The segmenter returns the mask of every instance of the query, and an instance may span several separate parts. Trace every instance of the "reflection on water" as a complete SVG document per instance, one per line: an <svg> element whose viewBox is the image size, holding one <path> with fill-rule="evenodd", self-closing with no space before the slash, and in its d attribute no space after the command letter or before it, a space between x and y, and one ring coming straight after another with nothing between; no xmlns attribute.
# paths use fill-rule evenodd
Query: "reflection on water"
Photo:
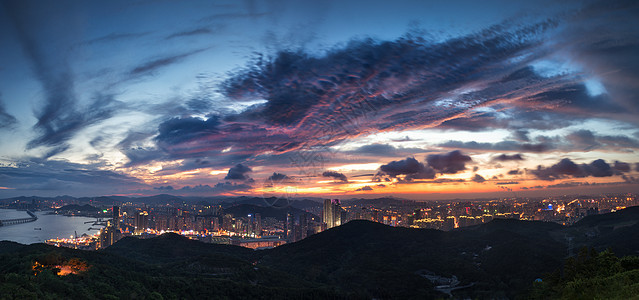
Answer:
<svg viewBox="0 0 639 300"><path fill-rule="evenodd" d="M0 226L0 240L6 240L18 242L24 244L43 243L48 239L60 237L61 238L67 238L73 236L77 230L78 237L85 233L90 235L98 232L100 227L91 225L95 218L73 216L69 217L60 215L48 215L49 212L38 211L34 212L38 218L35 222L4 226ZM29 216L26 212L6 209L0 209L0 219L28 218Z"/></svg>

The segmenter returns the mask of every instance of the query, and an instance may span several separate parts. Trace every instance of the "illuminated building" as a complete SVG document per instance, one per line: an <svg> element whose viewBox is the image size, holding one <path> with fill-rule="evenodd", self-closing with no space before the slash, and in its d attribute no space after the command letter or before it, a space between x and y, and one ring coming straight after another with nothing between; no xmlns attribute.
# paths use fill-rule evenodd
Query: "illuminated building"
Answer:
<svg viewBox="0 0 639 300"><path fill-rule="evenodd" d="M116 228L115 225L109 222L108 226L100 230L99 244L99 248L105 248L112 245L116 242L121 238L121 234L119 228Z"/></svg>
<svg viewBox="0 0 639 300"><path fill-rule="evenodd" d="M287 213L286 222L286 240L289 242L294 242L295 240L294 228L295 220L293 214L290 212Z"/></svg>
<svg viewBox="0 0 639 300"><path fill-rule="evenodd" d="M327 229L341 225L342 221L346 221L344 211L341 207L340 201L337 199L329 200L331 199L326 199L324 202L323 219L325 224L326 222Z"/></svg>
<svg viewBox="0 0 639 300"><path fill-rule="evenodd" d="M118 241L121 237L120 224L120 208L117 206L113 206L112 210L113 214L112 220L108 223L106 227L100 230L99 247L101 248L105 248L113 244Z"/></svg>
<svg viewBox="0 0 639 300"><path fill-rule="evenodd" d="M113 206L112 210L113 212L113 226L117 229L119 229L120 225L120 210L119 206Z"/></svg>
<svg viewBox="0 0 639 300"><path fill-rule="evenodd" d="M300 239L302 239L306 238L309 234L309 224L308 215L304 213L299 216L300 223L299 228L300 226Z"/></svg>
<svg viewBox="0 0 639 300"><path fill-rule="evenodd" d="M148 226L148 214L145 210L144 212L140 212L135 215L135 229L134 234L138 235L145 231Z"/></svg>
<svg viewBox="0 0 639 300"><path fill-rule="evenodd" d="M256 229L256 233L257 235L261 235L262 233L262 224L261 215L258 213L256 213L255 216Z"/></svg>
<svg viewBox="0 0 639 300"><path fill-rule="evenodd" d="M326 224L327 228L332 228L334 223L333 222L333 210L332 201L329 199L325 199L324 201L323 214L323 222Z"/></svg>

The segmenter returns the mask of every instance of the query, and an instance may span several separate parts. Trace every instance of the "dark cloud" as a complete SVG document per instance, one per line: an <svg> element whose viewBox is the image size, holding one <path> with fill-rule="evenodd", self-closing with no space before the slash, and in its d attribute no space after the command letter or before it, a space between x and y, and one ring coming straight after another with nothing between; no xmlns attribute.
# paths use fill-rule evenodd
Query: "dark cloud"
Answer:
<svg viewBox="0 0 639 300"><path fill-rule="evenodd" d="M511 64L499 65L503 62L520 55L519 51L535 46L537 41L532 32L545 30L552 26L552 21L510 31L498 26L480 33L440 43L434 43L407 36L396 41L382 42L371 40L354 41L341 48L337 48L318 57L302 52L283 51L270 58L258 57L243 71L237 73L222 85L222 90L225 95L237 101L267 99L266 103L255 107L244 114L277 126L293 126L306 136L310 133L315 139L307 140L302 144L309 145L342 140L348 136L372 131L419 127L438 124L443 120L462 113L479 102L496 100L503 91L487 91L480 97L462 95L448 107L443 107L437 100L448 96L462 86L479 79L474 73L482 69L482 80L501 80L503 73L517 68ZM399 105L409 102L410 106ZM522 85L524 81L512 84ZM297 134L292 139L298 141Z"/></svg>
<svg viewBox="0 0 639 300"><path fill-rule="evenodd" d="M270 60L258 60L251 68L226 82L225 91L227 95L239 100L249 98L268 99L262 113L272 122L278 124L292 124L300 121L317 122L312 119L301 119L306 115L312 113L326 114L323 107L335 111L331 106L315 106L327 101L346 108L371 106L380 110L393 103L426 97L421 104L429 104L445 91L469 79L468 75L481 65L486 66L532 44L524 31L501 35L492 29L476 35L449 41L439 44L429 44L406 38L391 42L380 42L369 40L351 42L347 47L333 51L322 57L314 57L302 52L281 52ZM381 128L395 127L398 119L414 123L424 115L413 108L409 111L392 111L388 118L379 119ZM481 47L483 42L489 42L494 48ZM409 79L413 84L396 84ZM477 51L485 52L478 61ZM335 120L337 126L347 120ZM370 90L365 94L361 92L362 87ZM435 111L428 110L432 118ZM518 34L522 39L514 39ZM544 24L534 28L548 26ZM448 74L441 77L436 74ZM367 95L381 95L385 97Z"/></svg>
<svg viewBox="0 0 639 300"><path fill-rule="evenodd" d="M117 41L129 39L134 39L142 37L147 35L151 33L149 32L143 32L139 33L113 33L84 42L84 44L89 45L97 43L104 43Z"/></svg>
<svg viewBox="0 0 639 300"><path fill-rule="evenodd" d="M392 139L393 142L405 142L416 141L416 140L409 138L411 137L405 136L404 138L398 139ZM639 132L636 134L639 135Z"/></svg>
<svg viewBox="0 0 639 300"><path fill-rule="evenodd" d="M579 178L591 176L598 177L608 177L614 174L612 167L602 159L598 159L588 164L576 164L569 159L566 158L548 168L539 165L536 170L531 170L531 173L535 175L537 178L545 180L552 180L569 177L574 177Z"/></svg>
<svg viewBox="0 0 639 300"><path fill-rule="evenodd" d="M214 32L215 31L210 28L206 27L202 28L199 28L191 30L178 32L171 34L164 39L168 40L176 38L186 37L202 35L208 35L214 33Z"/></svg>
<svg viewBox="0 0 639 300"><path fill-rule="evenodd" d="M516 175L521 174L520 170L519 169L516 169L508 171L508 173L506 174L511 175Z"/></svg>
<svg viewBox="0 0 639 300"><path fill-rule="evenodd" d="M596 140L594 135L592 131L586 130L581 130L570 133L566 138L576 148L581 148L581 150L590 150L599 146L599 144Z"/></svg>
<svg viewBox="0 0 639 300"><path fill-rule="evenodd" d="M362 146L354 150L347 152L350 153L360 155L385 156L398 156L416 153L421 152L425 152L427 151L422 149L416 148L409 148L397 147L387 144L371 144Z"/></svg>
<svg viewBox="0 0 639 300"><path fill-rule="evenodd" d="M472 178L472 181L480 183L482 183L486 181L486 179L482 176L478 174L474 174L476 175Z"/></svg>
<svg viewBox="0 0 639 300"><path fill-rule="evenodd" d="M272 181L276 181L289 180L290 178L290 177L284 174L274 172L271 176L268 177L268 180Z"/></svg>
<svg viewBox="0 0 639 300"><path fill-rule="evenodd" d="M388 144L372 144L368 145L365 145L358 148L352 151L354 153L361 154L376 155L380 155L384 156L393 155L395 154L397 149L393 146Z"/></svg>
<svg viewBox="0 0 639 300"><path fill-rule="evenodd" d="M513 190L512 188L504 186L498 186L499 188L505 191L507 191L512 192Z"/></svg>
<svg viewBox="0 0 639 300"><path fill-rule="evenodd" d="M405 175L404 180L409 181L416 179L431 179L435 178L436 172L433 168L425 166L424 164L419 162L414 158L409 157L405 159L398 161L392 161L385 165L380 166L380 172L376 177L387 175L392 178L396 178L400 175Z"/></svg>
<svg viewBox="0 0 639 300"><path fill-rule="evenodd" d="M128 75L134 76L149 75L153 74L157 70L164 67L178 63L189 57L207 50L208 49L199 49L194 51L163 57L148 61L138 66L131 69Z"/></svg>
<svg viewBox="0 0 639 300"><path fill-rule="evenodd" d="M638 173L639 171L639 163L636 163L635 165L635 169Z"/></svg>
<svg viewBox="0 0 639 300"><path fill-rule="evenodd" d="M250 18L252 19L264 17L269 15L271 13L267 12L254 12L252 13L220 13L208 16L201 19L199 20L202 21L218 21L226 19L239 19Z"/></svg>
<svg viewBox="0 0 639 300"><path fill-rule="evenodd" d="M16 118L8 113L6 111L3 103L0 98L0 129L9 128L13 127L17 122Z"/></svg>
<svg viewBox="0 0 639 300"><path fill-rule="evenodd" d="M160 124L158 129L159 133L156 138L158 144L162 146L164 145L168 146L182 143L212 135L218 133L217 127L219 126L220 122L217 116L211 116L205 120L198 118L186 117L188 118L174 118Z"/></svg>
<svg viewBox="0 0 639 300"><path fill-rule="evenodd" d="M250 185L243 183L238 184L229 182L219 182L212 187L209 185L205 185L185 186L176 191L187 193L198 193L213 194L229 192L237 191L241 191L248 190L252 188Z"/></svg>
<svg viewBox="0 0 639 300"><path fill-rule="evenodd" d="M177 143L162 148L171 158L200 157L223 157L240 154L253 157L268 153L275 155L296 151L304 152L334 145L350 137L382 131L435 127L445 128L455 122L460 126L473 129L506 128L513 132L513 140L494 144L452 141L440 146L458 149L480 149L497 151L542 152L557 148L552 143L529 139L527 129L555 129L573 125L587 117L605 112L589 102L611 103L612 98L589 96L581 75L568 72L552 76L542 76L530 65L552 54L543 41L572 25L569 19L561 17L562 26L556 26L560 19L553 19L530 25L501 24L473 34L436 42L414 35L407 35L394 41L380 41L372 39L355 40L327 51L283 50L270 56L257 54L244 68L232 72L229 78L219 86L220 92L229 99L240 102L260 100L266 102L254 105L241 113L221 115L217 133L211 133L204 127L192 127L184 134L195 138L187 141L176 138ZM393 153L398 156L410 155L382 145L361 148L362 153ZM582 40L583 34L569 40ZM467 86L476 87L469 92ZM618 110L606 109L607 113Z"/></svg>
<svg viewBox="0 0 639 300"><path fill-rule="evenodd" d="M583 165L583 167L588 174L595 177L607 177L612 176L614 172L610 165L603 160L602 159L598 159L587 165Z"/></svg>
<svg viewBox="0 0 639 300"><path fill-rule="evenodd" d="M520 183L516 181L509 181L507 182L500 182L494 183L497 185L515 185Z"/></svg>
<svg viewBox="0 0 639 300"><path fill-rule="evenodd" d="M441 178L436 179L431 181L428 181L428 183L461 183L466 181L463 179L442 178Z"/></svg>
<svg viewBox="0 0 639 300"><path fill-rule="evenodd" d="M154 189L162 191L172 191L174 190L173 186L167 185L169 186L166 186L154 187Z"/></svg>
<svg viewBox="0 0 639 300"><path fill-rule="evenodd" d="M27 190L37 194L42 190L63 190L66 195L107 195L127 192L132 189L148 188L148 186L138 179L117 172L106 170L99 170L105 166L98 164L77 164L64 161L35 158L18 162L14 167L0 167L0 180L3 186L23 191ZM3 191L4 195L11 192L11 190Z"/></svg>
<svg viewBox="0 0 639 300"><path fill-rule="evenodd" d="M635 184L639 184L639 178L637 178L633 176L621 175L622 179L627 183Z"/></svg>
<svg viewBox="0 0 639 300"><path fill-rule="evenodd" d="M538 143L534 144L528 143L524 143L526 144L521 144L521 150L524 151L538 153L545 152L550 150L554 147L546 143Z"/></svg>
<svg viewBox="0 0 639 300"><path fill-rule="evenodd" d="M252 170L248 167L242 164L238 164L233 167L230 168L227 174L224 179L227 180L242 180L249 181L252 179L245 174L252 171Z"/></svg>
<svg viewBox="0 0 639 300"><path fill-rule="evenodd" d="M474 150L481 150L504 151L511 151L540 152L544 152L553 149L551 145L543 143L537 143L533 144L529 143L521 143L514 141L503 141L495 143L488 143L486 142L482 143L473 141L467 142L458 141L450 140L450 141L437 145L441 147L452 148L458 148Z"/></svg>
<svg viewBox="0 0 639 300"><path fill-rule="evenodd" d="M454 174L458 172L466 169L465 164L471 161L470 156L464 155L459 150L455 150L445 154L432 154L427 156L426 160L429 166L441 173L448 174Z"/></svg>
<svg viewBox="0 0 639 300"><path fill-rule="evenodd" d="M530 142L529 133L529 131L528 130L520 129L516 129L518 130L514 130L512 133L514 139L520 142Z"/></svg>
<svg viewBox="0 0 639 300"><path fill-rule="evenodd" d="M585 171L579 166L573 162L569 159L565 158L556 164L548 168L545 168L540 165L537 169L531 171L534 175L541 179L548 180L552 180L562 178L565 176L580 177L586 177L587 175Z"/></svg>
<svg viewBox="0 0 639 300"><path fill-rule="evenodd" d="M369 186L364 186L364 187L356 189L355 191L371 191L374 189Z"/></svg>
<svg viewBox="0 0 639 300"><path fill-rule="evenodd" d="M164 193L182 195L204 195L208 196L213 195L217 195L227 193L231 193L237 191L246 191L252 188L249 184L243 183L220 182L212 186L207 184L201 184L190 186L186 185L179 189L172 186L165 186L155 187L152 189L160 191Z"/></svg>
<svg viewBox="0 0 639 300"><path fill-rule="evenodd" d="M491 160L498 161L520 161L524 160L524 159L521 154L516 154L510 155L506 154L502 154L492 158L494 159Z"/></svg>
<svg viewBox="0 0 639 300"><path fill-rule="evenodd" d="M446 121L439 125L437 128L470 131L483 131L497 129L507 129L512 131L512 138L520 143L530 142L529 133L529 129L548 130L563 128L573 125L586 119L586 116L574 115L569 115L559 112L545 110L543 103L534 110L527 108L523 109L520 107L505 107L500 104L494 104L500 111L492 111L488 112L484 111L471 111L452 119ZM529 83L536 82L542 82L546 80L540 77L533 72L528 79ZM532 69L527 66L526 69Z"/></svg>
<svg viewBox="0 0 639 300"><path fill-rule="evenodd" d="M564 182L562 183L554 184L546 186L545 188L571 188L581 186L590 186L591 184L587 182Z"/></svg>
<svg viewBox="0 0 639 300"><path fill-rule="evenodd" d="M631 138L627 136L620 135L616 136L603 135L601 136L597 136L598 141L603 144L607 147L630 148L639 148L639 140Z"/></svg>
<svg viewBox="0 0 639 300"><path fill-rule="evenodd" d="M348 181L347 177L343 174L338 172L332 171L326 171L322 173L323 178L324 177L330 177L343 182L348 182Z"/></svg>
<svg viewBox="0 0 639 300"><path fill-rule="evenodd" d="M631 167L629 163L622 162L618 161L615 161L613 167L616 171L624 173L625 172L629 172L631 169Z"/></svg>
<svg viewBox="0 0 639 300"><path fill-rule="evenodd" d="M611 136L613 135L598 135L589 130L579 130L569 134L564 138L570 143L564 148L571 149L577 149L587 151L599 148L615 149L624 148L639 148L639 140L623 135Z"/></svg>

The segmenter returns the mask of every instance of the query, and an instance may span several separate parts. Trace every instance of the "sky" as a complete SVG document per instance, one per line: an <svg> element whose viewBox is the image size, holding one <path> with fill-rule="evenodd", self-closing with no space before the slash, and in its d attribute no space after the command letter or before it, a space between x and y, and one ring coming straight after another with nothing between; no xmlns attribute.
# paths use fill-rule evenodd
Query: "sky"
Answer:
<svg viewBox="0 0 639 300"><path fill-rule="evenodd" d="M639 192L639 3L635 1L289 1L283 0L255 1L6 1L0 1L0 198L19 196L59 196L142 195L304 197L345 198L390 196L420 200L496 197L547 197L557 195Z"/></svg>

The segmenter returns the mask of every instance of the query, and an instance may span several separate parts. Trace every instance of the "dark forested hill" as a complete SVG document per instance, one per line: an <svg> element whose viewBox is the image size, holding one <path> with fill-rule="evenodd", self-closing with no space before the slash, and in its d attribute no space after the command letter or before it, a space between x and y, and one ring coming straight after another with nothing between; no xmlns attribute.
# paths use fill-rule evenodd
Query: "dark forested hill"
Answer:
<svg viewBox="0 0 639 300"><path fill-rule="evenodd" d="M606 215L589 217L571 227L565 227L552 223L511 220L495 220L489 223L446 232L426 229L397 228L367 221L354 221L309 237L301 241L266 250L256 251L234 246L200 243L175 234L167 234L151 239L124 238L107 249L93 252L54 247L42 244L25 245L9 242L0 242L0 298L158 298L318 298L447 298L450 294L460 298L514 298L536 292L540 295L553 294L547 289L534 290L534 281L562 268L569 253L576 252L577 245L601 248L617 248L629 253L637 253L639 246L636 241L639 230L635 217L636 209ZM554 281L553 289L565 282L572 282L573 277ZM616 263L633 272L622 260ZM71 275L56 275L60 270ZM457 289L446 287L451 282Z"/></svg>

